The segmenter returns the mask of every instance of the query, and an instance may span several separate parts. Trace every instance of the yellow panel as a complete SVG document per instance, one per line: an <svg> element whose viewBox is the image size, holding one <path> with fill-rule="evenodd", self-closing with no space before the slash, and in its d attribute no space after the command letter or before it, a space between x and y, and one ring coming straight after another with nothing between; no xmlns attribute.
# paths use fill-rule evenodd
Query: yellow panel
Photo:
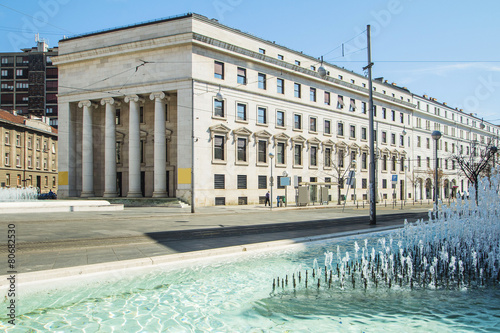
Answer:
<svg viewBox="0 0 500 333"><path fill-rule="evenodd" d="M62 171L58 173L59 177L58 178L58 185L60 186L69 185L68 176L68 171Z"/></svg>
<svg viewBox="0 0 500 333"><path fill-rule="evenodd" d="M191 184L191 168L179 168L178 171L178 184Z"/></svg>

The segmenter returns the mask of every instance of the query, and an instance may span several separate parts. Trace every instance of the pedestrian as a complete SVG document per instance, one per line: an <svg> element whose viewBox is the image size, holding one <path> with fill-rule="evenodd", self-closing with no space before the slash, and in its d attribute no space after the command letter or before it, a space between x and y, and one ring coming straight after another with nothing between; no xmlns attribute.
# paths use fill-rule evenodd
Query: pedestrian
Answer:
<svg viewBox="0 0 500 333"><path fill-rule="evenodd" d="M268 191L265 196L265 205L266 207L268 203L270 206L270 192Z"/></svg>

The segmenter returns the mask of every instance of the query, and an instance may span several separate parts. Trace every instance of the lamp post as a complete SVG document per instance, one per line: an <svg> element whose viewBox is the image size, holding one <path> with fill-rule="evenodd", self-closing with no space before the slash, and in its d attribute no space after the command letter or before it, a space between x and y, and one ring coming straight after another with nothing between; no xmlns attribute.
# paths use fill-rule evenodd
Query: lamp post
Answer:
<svg viewBox="0 0 500 333"><path fill-rule="evenodd" d="M406 206L407 194L407 176L406 172L408 167L406 165L403 166L404 170L404 195L403 197L404 203ZM404 145L406 137L407 132L404 126L402 133L403 135L403 145ZM409 165L409 162L408 163Z"/></svg>
<svg viewBox="0 0 500 333"><path fill-rule="evenodd" d="M271 189L270 208L272 210L273 192L273 182L274 184L273 175L273 167L272 163L273 163L274 154L273 153L269 153L270 162L271 170L270 185Z"/></svg>
<svg viewBox="0 0 500 333"><path fill-rule="evenodd" d="M431 135L433 139L435 142L435 179L434 194L434 198L435 208L437 211L438 199L439 196L438 191L438 169L439 165L438 158L438 142L442 135L441 132L436 130L437 131L433 131Z"/></svg>

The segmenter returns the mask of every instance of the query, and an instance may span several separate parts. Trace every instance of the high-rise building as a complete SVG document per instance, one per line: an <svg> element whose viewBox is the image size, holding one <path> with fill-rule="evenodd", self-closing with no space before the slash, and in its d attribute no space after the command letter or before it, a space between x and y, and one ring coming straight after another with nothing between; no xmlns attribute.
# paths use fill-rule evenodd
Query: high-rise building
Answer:
<svg viewBox="0 0 500 333"><path fill-rule="evenodd" d="M0 53L0 107L5 110L16 110L18 114L25 115L42 116L49 117L50 125L57 127L58 108L57 103L58 81L58 72L57 67L52 64L51 57L58 55L58 47L49 48L47 42L37 38L37 46L32 48L23 49L19 52Z"/></svg>

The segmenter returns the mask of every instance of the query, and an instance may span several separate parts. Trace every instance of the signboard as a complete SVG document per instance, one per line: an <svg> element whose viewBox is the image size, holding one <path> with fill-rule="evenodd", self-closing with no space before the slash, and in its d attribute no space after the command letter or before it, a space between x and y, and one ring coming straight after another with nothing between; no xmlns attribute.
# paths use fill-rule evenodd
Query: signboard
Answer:
<svg viewBox="0 0 500 333"><path fill-rule="evenodd" d="M291 184L291 178L289 177L280 177L280 186L290 186Z"/></svg>
<svg viewBox="0 0 500 333"><path fill-rule="evenodd" d="M392 182L397 182L398 180L398 175L392 175Z"/></svg>
<svg viewBox="0 0 500 333"><path fill-rule="evenodd" d="M355 179L355 171L350 171L348 176L347 185L352 186L354 185Z"/></svg>

